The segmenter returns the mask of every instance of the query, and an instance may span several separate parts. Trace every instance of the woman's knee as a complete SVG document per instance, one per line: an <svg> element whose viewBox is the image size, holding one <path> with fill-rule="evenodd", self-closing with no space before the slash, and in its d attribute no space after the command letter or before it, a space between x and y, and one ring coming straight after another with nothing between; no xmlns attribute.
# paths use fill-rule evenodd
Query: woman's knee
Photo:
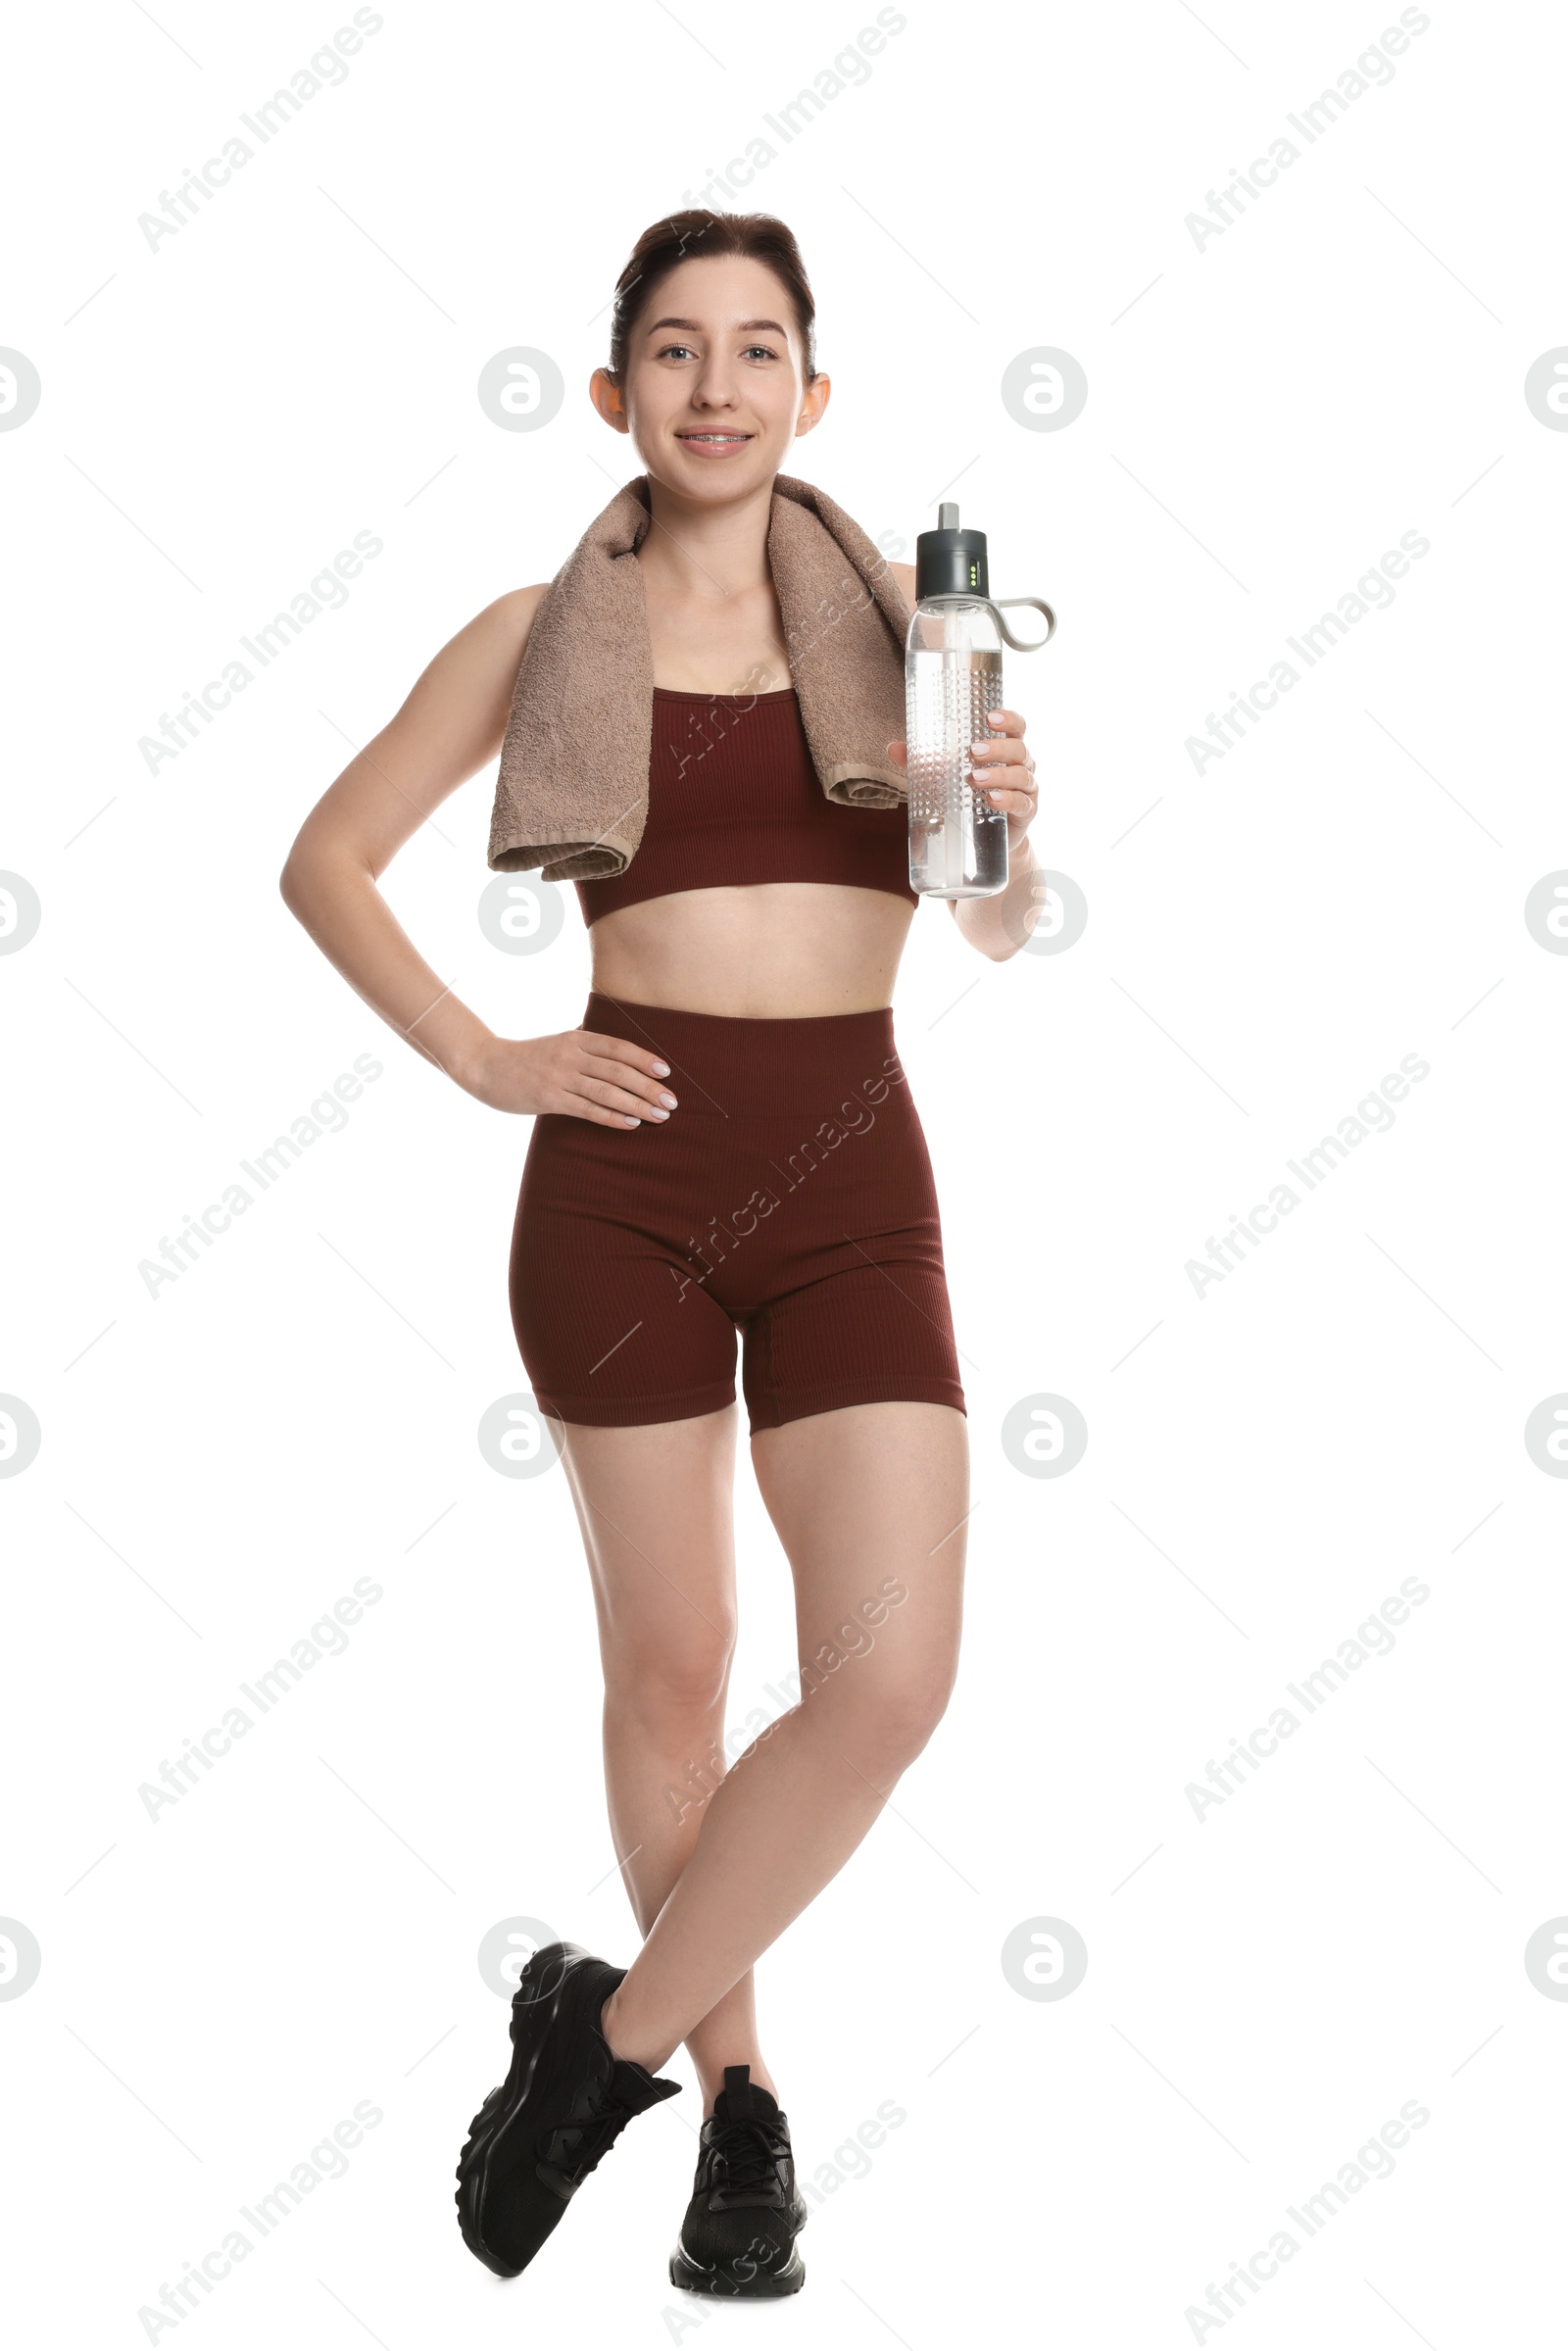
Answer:
<svg viewBox="0 0 1568 2351"><path fill-rule="evenodd" d="M733 1626L703 1623L676 1638L612 1640L605 1644L604 1663L607 1703L620 1715L676 1723L708 1718L722 1704L734 1649Z"/></svg>
<svg viewBox="0 0 1568 2351"><path fill-rule="evenodd" d="M860 1771L882 1788L911 1765L928 1743L946 1712L956 1678L956 1658L943 1656L865 1683L858 1690L845 1692L850 1701L844 1726L845 1749Z"/></svg>

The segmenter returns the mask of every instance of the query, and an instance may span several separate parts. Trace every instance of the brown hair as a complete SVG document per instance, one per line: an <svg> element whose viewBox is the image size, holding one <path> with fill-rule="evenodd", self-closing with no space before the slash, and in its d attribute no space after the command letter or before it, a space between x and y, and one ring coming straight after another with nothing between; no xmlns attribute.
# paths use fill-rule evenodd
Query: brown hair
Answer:
<svg viewBox="0 0 1568 2351"><path fill-rule="evenodd" d="M734 255L757 261L774 272L790 300L804 347L806 382L815 380L814 301L795 237L785 223L768 214L727 214L697 208L675 213L654 223L641 234L616 283L610 337L610 358L605 372L617 386L624 384L631 329L663 279L684 260Z"/></svg>

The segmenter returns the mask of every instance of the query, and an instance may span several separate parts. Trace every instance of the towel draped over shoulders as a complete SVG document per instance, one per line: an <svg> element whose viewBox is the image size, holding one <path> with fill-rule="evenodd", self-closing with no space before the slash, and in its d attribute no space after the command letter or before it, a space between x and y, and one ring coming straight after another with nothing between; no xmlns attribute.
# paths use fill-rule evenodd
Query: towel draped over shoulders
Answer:
<svg viewBox="0 0 1568 2351"><path fill-rule="evenodd" d="M654 680L644 575L635 552L652 521L647 475L626 482L590 525L541 600L520 662L500 759L487 862L497 872L540 868L547 881L588 880L617 876L635 856L647 815ZM781 474L776 476L765 550L785 630L790 667L812 763L830 805L889 808L906 798L906 774L887 759L887 744L905 735L904 651L909 609L885 558L855 521L815 486Z"/></svg>

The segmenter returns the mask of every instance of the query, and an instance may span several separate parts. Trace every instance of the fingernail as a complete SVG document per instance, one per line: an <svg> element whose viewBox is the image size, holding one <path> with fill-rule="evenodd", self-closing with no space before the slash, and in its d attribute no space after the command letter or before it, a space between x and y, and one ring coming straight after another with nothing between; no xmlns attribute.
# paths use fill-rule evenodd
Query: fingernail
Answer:
<svg viewBox="0 0 1568 2351"><path fill-rule="evenodd" d="M669 1075L669 1066L660 1061L656 1061L653 1065L653 1074L662 1077Z"/></svg>
<svg viewBox="0 0 1568 2351"><path fill-rule="evenodd" d="M1004 712L1001 710L988 710L986 714L989 720L999 721L1004 717Z"/></svg>
<svg viewBox="0 0 1568 2351"><path fill-rule="evenodd" d="M670 1109L677 1106L677 1099L667 1092L662 1092L660 1097L660 1102Z"/></svg>

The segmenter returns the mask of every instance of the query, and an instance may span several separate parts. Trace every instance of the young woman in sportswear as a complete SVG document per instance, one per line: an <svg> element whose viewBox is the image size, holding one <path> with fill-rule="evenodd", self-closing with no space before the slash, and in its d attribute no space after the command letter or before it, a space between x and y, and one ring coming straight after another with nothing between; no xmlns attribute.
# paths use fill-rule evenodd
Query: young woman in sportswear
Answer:
<svg viewBox="0 0 1568 2351"><path fill-rule="evenodd" d="M956 1667L967 1503L966 1426L929 1160L893 1037L891 991L911 916L905 810L830 807L811 771L766 551L774 479L829 403L813 351L814 305L792 234L769 217L686 212L649 229L618 279L608 365L593 373L589 396L645 465L652 521L638 545L656 678L653 767L645 834L620 878L576 885L591 931L593 988L579 1028L526 1040L495 1036L421 958L375 887L392 857L441 802L497 756L542 585L502 596L457 634L306 819L281 876L284 900L339 970L391 1027L483 1103L533 1118L511 1258L518 1345L568 1477L595 1589L606 1691L604 1737L611 1828L644 1943L626 1970L561 1943L533 1955L513 2003L511 2071L475 2116L459 2169L459 2221L471 2251L504 2277L524 2268L627 2120L679 2086L656 2077L684 2041L706 2099L697 2182L669 2270L676 2282L716 2294L789 2293L805 2276L794 2238L804 2219L786 2125L758 2036L751 1967L852 1855L944 1711ZM754 1473L793 1573L804 1696L727 1769L721 1739L735 1619L732 1519L737 1325ZM976 782L1007 815L1011 881L999 898L947 902L963 938L993 961L1017 951L1037 883L1028 835L1037 794L1021 717L1004 710L975 752Z"/></svg>

